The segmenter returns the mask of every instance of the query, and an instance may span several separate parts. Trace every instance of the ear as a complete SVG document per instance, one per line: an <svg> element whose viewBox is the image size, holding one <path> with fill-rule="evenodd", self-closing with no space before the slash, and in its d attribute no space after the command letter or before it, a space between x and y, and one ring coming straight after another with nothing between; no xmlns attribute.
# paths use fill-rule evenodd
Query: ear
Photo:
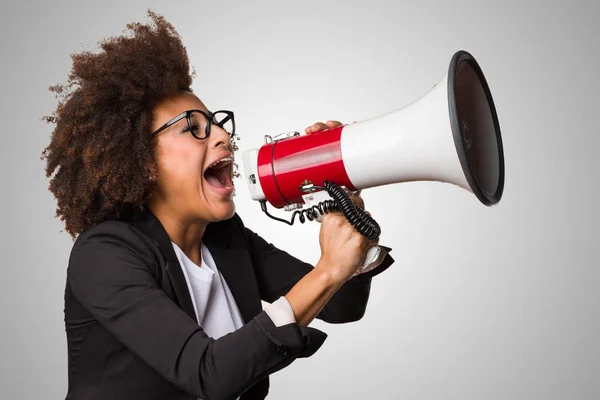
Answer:
<svg viewBox="0 0 600 400"><path fill-rule="evenodd" d="M146 169L146 176L148 176L149 181L154 182L158 181L158 168L157 164L153 161L150 161L146 166L145 171Z"/></svg>

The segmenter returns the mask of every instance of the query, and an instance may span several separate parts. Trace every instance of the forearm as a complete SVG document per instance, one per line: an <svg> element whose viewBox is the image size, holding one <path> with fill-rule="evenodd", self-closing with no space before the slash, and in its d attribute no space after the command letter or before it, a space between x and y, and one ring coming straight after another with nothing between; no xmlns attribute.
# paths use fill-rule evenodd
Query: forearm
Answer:
<svg viewBox="0 0 600 400"><path fill-rule="evenodd" d="M297 323L302 326L306 326L310 324L340 287L344 281L334 276L319 264L317 266L296 283L285 296L293 310Z"/></svg>

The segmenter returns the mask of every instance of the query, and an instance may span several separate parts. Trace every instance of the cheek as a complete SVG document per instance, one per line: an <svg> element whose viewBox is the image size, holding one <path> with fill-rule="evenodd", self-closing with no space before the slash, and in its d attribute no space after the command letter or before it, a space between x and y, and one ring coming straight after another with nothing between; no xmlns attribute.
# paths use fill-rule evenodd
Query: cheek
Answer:
<svg viewBox="0 0 600 400"><path fill-rule="evenodd" d="M169 183L176 183L179 187L182 182L199 179L201 174L202 162L202 153L191 146L179 145L173 145L169 146L164 146L158 154L159 174L166 179L162 180Z"/></svg>

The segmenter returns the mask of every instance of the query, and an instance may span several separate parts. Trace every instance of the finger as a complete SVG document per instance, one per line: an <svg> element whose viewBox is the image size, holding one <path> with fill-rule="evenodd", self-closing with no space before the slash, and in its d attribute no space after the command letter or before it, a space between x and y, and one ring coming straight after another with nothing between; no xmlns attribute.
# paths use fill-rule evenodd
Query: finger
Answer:
<svg viewBox="0 0 600 400"><path fill-rule="evenodd" d="M317 132L323 130L328 129L327 125L322 122L317 122L312 125L307 127L305 130L306 133L309 134Z"/></svg>
<svg viewBox="0 0 600 400"><path fill-rule="evenodd" d="M356 196L361 196L362 190L363 189L361 189L354 191L347 189L345 189L345 190L349 197Z"/></svg>
<svg viewBox="0 0 600 400"><path fill-rule="evenodd" d="M355 206L359 207L364 210L365 204L364 205L364 200L359 196L350 196L351 201L352 201Z"/></svg>
<svg viewBox="0 0 600 400"><path fill-rule="evenodd" d="M344 124L339 121L335 120L329 120L325 123L321 122L317 122L314 124L306 128L305 131L308 134L318 132L324 130L333 128L338 127L343 125Z"/></svg>
<svg viewBox="0 0 600 400"><path fill-rule="evenodd" d="M378 238L374 240L368 240L368 246L369 244L368 248L372 247L373 246L378 246L379 242L379 238Z"/></svg>
<svg viewBox="0 0 600 400"><path fill-rule="evenodd" d="M357 190L357 191L348 193L350 198L353 202L355 205L360 206L360 208L364 209L364 200L361 196L361 190Z"/></svg>
<svg viewBox="0 0 600 400"><path fill-rule="evenodd" d="M322 223L331 223L331 221L336 221L334 222L338 223L343 221L339 218L344 218L345 220L345 217L342 212L338 211L334 211L334 212L325 213L322 218Z"/></svg>

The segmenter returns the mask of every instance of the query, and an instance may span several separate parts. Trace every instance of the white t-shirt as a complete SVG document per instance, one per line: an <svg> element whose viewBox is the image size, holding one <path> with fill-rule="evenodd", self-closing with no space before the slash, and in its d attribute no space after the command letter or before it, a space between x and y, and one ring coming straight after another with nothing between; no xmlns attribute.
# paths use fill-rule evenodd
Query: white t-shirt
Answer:
<svg viewBox="0 0 600 400"><path fill-rule="evenodd" d="M182 267L199 323L203 328L207 335L215 339L234 331L243 326L243 318L232 294L223 276L218 270L212 257L206 246L202 242L201 249L201 265L199 266L190 260L176 244L172 243L176 254Z"/></svg>

